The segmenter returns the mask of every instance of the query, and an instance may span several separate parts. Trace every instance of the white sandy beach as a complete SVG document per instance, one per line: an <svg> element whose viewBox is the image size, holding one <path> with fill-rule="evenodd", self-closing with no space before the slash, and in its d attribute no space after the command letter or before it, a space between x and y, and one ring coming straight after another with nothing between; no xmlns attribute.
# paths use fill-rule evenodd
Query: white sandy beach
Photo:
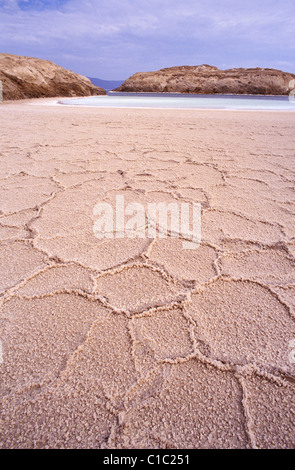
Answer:
<svg viewBox="0 0 295 470"><path fill-rule="evenodd" d="M277 112L84 108L48 105L52 100L27 100L0 104L0 353L1 399L0 448L295 448L295 185L295 113ZM93 207L101 200L112 202L117 194L124 194L126 201L197 202L202 204L202 239L200 248L185 251L179 239L97 239L93 233Z"/></svg>

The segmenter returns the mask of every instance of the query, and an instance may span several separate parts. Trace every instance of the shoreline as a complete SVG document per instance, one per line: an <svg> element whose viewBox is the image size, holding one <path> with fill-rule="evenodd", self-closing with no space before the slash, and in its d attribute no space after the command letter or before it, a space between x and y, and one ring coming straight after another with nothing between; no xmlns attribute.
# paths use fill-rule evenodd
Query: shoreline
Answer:
<svg viewBox="0 0 295 470"><path fill-rule="evenodd" d="M3 101L0 105L6 105L10 106L14 104L50 106L65 106L71 108L82 108L105 109L103 110L111 109L140 110L155 110L162 111L169 110L174 111L203 112L201 111L208 112L216 111L223 112L225 111L230 112L235 112L242 113L247 112L280 113L293 113L295 110L289 109L291 110L271 109L270 110L264 109L233 109L223 108L225 109L217 108L181 108L147 107L131 107L117 106L119 107L111 106L104 106L82 105L60 103L61 100L65 100L82 99L86 97L51 97L49 98L33 98L29 99L17 100Z"/></svg>

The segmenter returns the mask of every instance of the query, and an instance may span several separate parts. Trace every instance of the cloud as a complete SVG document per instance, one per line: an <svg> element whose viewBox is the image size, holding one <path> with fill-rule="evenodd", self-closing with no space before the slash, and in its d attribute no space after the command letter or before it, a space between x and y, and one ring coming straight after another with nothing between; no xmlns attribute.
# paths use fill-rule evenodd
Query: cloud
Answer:
<svg viewBox="0 0 295 470"><path fill-rule="evenodd" d="M295 70L294 47L294 0L282 0L278 3L272 0L249 0L245 2L238 0L185 0L181 2L174 0L151 0L147 3L136 0L50 0L0 0L0 26L1 30L0 49L4 52L47 58L78 72L103 78L124 78L139 70L149 70L171 65L209 63L219 66L226 63L238 66L274 66L280 63L292 64L287 68Z"/></svg>

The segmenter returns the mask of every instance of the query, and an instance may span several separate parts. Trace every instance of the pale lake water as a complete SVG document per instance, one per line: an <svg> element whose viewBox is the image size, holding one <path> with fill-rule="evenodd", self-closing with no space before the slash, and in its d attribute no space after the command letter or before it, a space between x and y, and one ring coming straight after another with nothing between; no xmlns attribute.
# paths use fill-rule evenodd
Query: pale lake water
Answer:
<svg viewBox="0 0 295 470"><path fill-rule="evenodd" d="M199 95L168 93L124 93L110 92L106 95L59 100L59 104L76 106L88 106L112 108L160 108L183 109L215 109L236 110L295 111L295 103L294 96L291 101L288 96L271 96L249 95Z"/></svg>

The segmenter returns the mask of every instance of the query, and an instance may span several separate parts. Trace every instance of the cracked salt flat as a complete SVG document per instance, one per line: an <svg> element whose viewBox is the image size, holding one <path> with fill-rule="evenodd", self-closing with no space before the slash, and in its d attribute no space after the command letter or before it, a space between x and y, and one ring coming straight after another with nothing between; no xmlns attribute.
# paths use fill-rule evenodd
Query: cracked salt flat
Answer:
<svg viewBox="0 0 295 470"><path fill-rule="evenodd" d="M1 264L0 335L2 354L0 391L2 405L0 431L1 448L277 448L295 448L294 364L289 362L290 342L295 338L294 263L294 116L289 113L232 113L162 110L111 110L45 106L37 106L14 103L1 106L0 192L0 260ZM112 202L117 192L126 194L126 201L193 201L202 203L202 243L198 250L181 250L181 239L135 240L98 240L93 235L93 207L100 200Z"/></svg>

